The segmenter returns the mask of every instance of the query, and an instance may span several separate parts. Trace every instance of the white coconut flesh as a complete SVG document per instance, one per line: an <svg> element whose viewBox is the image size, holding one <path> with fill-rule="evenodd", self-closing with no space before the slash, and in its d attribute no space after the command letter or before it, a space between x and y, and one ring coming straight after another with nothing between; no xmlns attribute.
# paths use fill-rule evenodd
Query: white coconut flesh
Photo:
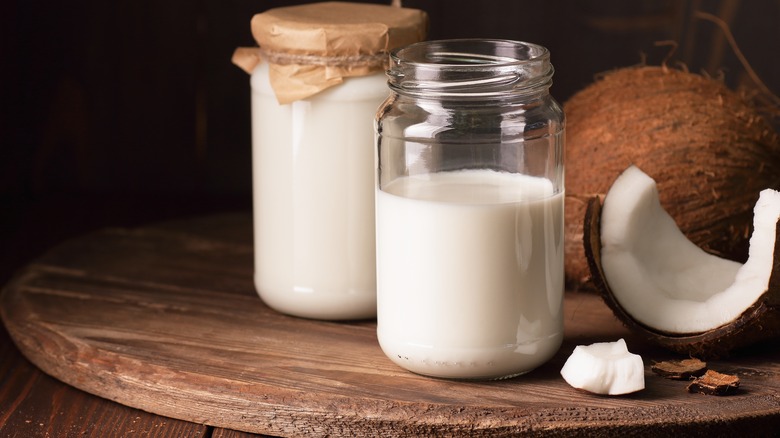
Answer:
<svg viewBox="0 0 780 438"><path fill-rule="evenodd" d="M631 393L644 389L645 385L644 374L644 365L641 356L629 352L624 338L614 342L604 342L596 343L585 346L580 345L576 347L565 363L560 372L565 381L573 387L598 394L619 395Z"/></svg>
<svg viewBox="0 0 780 438"><path fill-rule="evenodd" d="M767 290L772 270L776 228L780 212L780 192L768 189L761 192L754 209L754 229L750 239L749 257L744 265L709 254L688 240L668 213L661 206L655 181L635 166L631 166L618 177L605 197L600 219L601 263L605 279L613 296L620 305L634 320L654 329L673 334L689 334L705 332L717 328L734 320L754 303Z"/></svg>

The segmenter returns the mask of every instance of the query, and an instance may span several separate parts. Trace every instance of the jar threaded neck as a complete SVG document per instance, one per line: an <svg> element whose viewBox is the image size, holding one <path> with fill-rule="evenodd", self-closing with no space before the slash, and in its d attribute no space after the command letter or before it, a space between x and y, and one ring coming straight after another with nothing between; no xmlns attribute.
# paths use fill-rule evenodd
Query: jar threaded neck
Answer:
<svg viewBox="0 0 780 438"><path fill-rule="evenodd" d="M392 51L390 58L391 66L387 72L389 88L400 94L421 97L452 98L499 98L535 95L546 91L551 86L554 69L550 61L549 51L544 47L534 44L505 40L462 39L421 42Z"/></svg>

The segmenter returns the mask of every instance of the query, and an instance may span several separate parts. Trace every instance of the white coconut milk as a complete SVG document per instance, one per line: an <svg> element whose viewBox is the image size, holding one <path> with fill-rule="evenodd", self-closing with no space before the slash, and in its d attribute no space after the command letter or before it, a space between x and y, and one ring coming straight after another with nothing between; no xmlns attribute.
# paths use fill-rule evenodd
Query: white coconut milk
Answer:
<svg viewBox="0 0 780 438"><path fill-rule="evenodd" d="M376 294L374 212L374 144L373 121L377 109L388 93L384 72L368 76L351 78L310 98L284 105L278 104L268 81L268 65L262 62L252 74L252 147L255 256L255 285L260 296L269 306L284 313L317 319L352 319L374 317L376 310Z"/></svg>
<svg viewBox="0 0 780 438"><path fill-rule="evenodd" d="M377 192L378 338L385 354L400 366L421 374L450 378L498 378L522 374L536 368L554 355L562 342L563 254L563 193L554 193L552 183L546 179L486 170L468 170L429 174L419 178L401 176Z"/></svg>

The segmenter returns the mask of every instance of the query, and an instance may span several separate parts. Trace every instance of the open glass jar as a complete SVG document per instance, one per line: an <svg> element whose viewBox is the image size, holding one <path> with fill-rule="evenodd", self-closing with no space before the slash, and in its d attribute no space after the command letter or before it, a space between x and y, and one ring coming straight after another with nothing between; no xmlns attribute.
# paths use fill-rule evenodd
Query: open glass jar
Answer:
<svg viewBox="0 0 780 438"><path fill-rule="evenodd" d="M532 44L501 40L448 40L417 43L392 52L388 83L392 93L378 112L376 124L377 160L376 220L377 229L378 339L385 354L397 364L416 373L447 378L494 379L524 374L550 359L560 347L563 332L562 311L563 292L564 118L562 110L549 93L553 72L547 48Z"/></svg>

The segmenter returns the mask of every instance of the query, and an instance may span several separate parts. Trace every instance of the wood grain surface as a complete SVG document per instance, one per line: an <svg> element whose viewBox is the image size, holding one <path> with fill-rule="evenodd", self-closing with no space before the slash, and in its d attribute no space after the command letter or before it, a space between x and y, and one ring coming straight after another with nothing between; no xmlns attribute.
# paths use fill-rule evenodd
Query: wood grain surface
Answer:
<svg viewBox="0 0 780 438"><path fill-rule="evenodd" d="M752 435L772 435L780 424L780 355L777 344L765 344L709 364L711 369L740 376L740 392L727 398L687 393L686 383L662 378L649 371L653 361L678 357L644 344L620 325L596 295L568 291L565 301L565 342L554 359L528 375L502 381L475 382L434 379L409 373L386 360L376 341L374 321L326 322L289 317L269 310L255 294L252 279L251 215L239 214L190 219L134 229L106 229L62 243L20 272L3 290L0 312L9 334L26 357L48 374L75 387L128 406L176 419L239 431L286 436L321 435L341 436L500 435L562 436L598 434L665 436L675 433L733 436L749 427ZM569 388L558 372L575 345L614 340L625 337L631 350L644 356L647 388L635 394L617 397L596 396Z"/></svg>
<svg viewBox="0 0 780 438"><path fill-rule="evenodd" d="M231 432L223 429L212 429L207 426L173 419L148 413L93 396L63 383L43 373L27 361L13 345L6 331L0 326L0 437L7 438L63 437L99 438L106 437L149 437L166 438L231 436L218 435ZM261 435L250 435L255 438Z"/></svg>

